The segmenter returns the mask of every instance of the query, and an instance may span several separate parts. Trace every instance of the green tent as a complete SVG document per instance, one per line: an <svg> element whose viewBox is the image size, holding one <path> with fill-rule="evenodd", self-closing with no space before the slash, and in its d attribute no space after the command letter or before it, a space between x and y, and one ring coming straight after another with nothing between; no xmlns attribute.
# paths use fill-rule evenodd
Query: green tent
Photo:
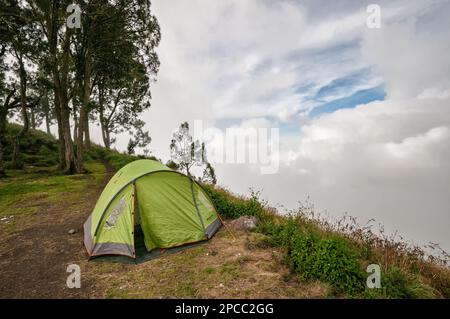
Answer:
<svg viewBox="0 0 450 319"><path fill-rule="evenodd" d="M200 185L189 177L181 173L174 171L157 161L149 160L138 160L128 164L118 171L109 182L103 191L94 209L84 225L84 243L90 257L104 255L122 255L136 258L136 252L135 248L137 237L134 233L142 230L145 247L148 251L171 248L208 239L212 237L222 224L220 219L211 201Z"/></svg>

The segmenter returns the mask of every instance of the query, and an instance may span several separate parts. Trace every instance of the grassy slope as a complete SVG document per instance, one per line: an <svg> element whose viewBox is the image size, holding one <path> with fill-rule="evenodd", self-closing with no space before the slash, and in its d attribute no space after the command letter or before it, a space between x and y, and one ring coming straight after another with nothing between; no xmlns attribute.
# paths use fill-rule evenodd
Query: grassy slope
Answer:
<svg viewBox="0 0 450 319"><path fill-rule="evenodd" d="M273 209L258 200L256 193L250 198L237 197L225 190L208 187L209 193L222 216L230 219L245 215L254 215L260 219L259 227L253 233L235 232L235 240L223 229L209 242L191 249L138 265L132 265L107 262L88 262L84 259L79 261L83 271L83 280L89 283L88 297L204 297L239 297L243 298L292 297L313 298L336 297L357 297L362 298L391 297L396 298L449 297L450 277L448 270L431 261L423 261L420 254L398 244L377 238L357 230L348 232L311 218L301 210L294 217L288 218L275 215ZM105 168L101 161L107 159L116 169L137 158L94 146L86 157L86 166L91 173L77 176L62 175L56 170L57 150L55 140L44 133L36 131L31 133L24 142L25 153L22 159L26 165L25 171L7 171L9 178L0 181L0 227L4 236L14 236L14 232L22 227L22 219L9 216L38 215L53 204L68 200L72 202L85 201L87 194L105 178ZM382 268L382 290L364 290L365 266L370 263L379 263ZM19 128L12 125L10 132Z"/></svg>
<svg viewBox="0 0 450 319"><path fill-rule="evenodd" d="M253 193L250 198L236 196L224 189L207 186L207 190L222 216L233 218L243 215L252 215L258 217L259 223L255 231L261 238L253 244L258 247L277 248L284 250L284 264L292 270L290 274L299 278L301 282L319 281L330 285L329 295L337 297L366 298L450 298L450 270L448 266L448 254L442 252L441 258L430 256L426 258L424 252L418 247L412 247L402 242L393 241L389 236L377 236L371 230L360 226L351 218L345 219L337 224L331 224L314 216L312 207L301 207L289 216L278 216L275 210L259 199L259 193ZM381 289L369 289L365 286L367 275L365 269L370 264L378 264L381 269Z"/></svg>
<svg viewBox="0 0 450 319"><path fill-rule="evenodd" d="M0 216L9 216L18 214L31 213L39 209L39 203L46 201L50 202L55 200L63 194L74 194L96 184L103 179L105 172L105 167L100 161L101 157L109 159L116 168L137 158L133 156L123 155L94 146L92 151L86 156L85 167L91 174L75 176L64 175L57 170L58 154L56 141L53 136L37 130L29 133L21 142L21 160L25 165L24 170L15 170L7 169L8 178L0 181ZM21 126L10 124L7 131L9 138L16 134ZM11 144L6 142L5 155L6 162L11 158ZM8 162L5 167L9 167Z"/></svg>

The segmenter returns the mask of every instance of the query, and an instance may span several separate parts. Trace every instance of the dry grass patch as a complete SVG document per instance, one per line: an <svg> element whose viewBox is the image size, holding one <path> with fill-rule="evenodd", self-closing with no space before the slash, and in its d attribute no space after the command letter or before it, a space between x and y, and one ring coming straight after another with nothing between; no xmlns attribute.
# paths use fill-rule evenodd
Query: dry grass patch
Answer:
<svg viewBox="0 0 450 319"><path fill-rule="evenodd" d="M137 265L106 262L90 262L86 267L90 280L96 283L94 297L121 298L319 298L327 296L329 289L327 285L316 282L299 282L295 275L287 281L284 275L290 272L281 262L283 252L278 249L248 249L249 244L254 238L253 234L243 232L235 233L235 240L222 228L213 239L199 246Z"/></svg>

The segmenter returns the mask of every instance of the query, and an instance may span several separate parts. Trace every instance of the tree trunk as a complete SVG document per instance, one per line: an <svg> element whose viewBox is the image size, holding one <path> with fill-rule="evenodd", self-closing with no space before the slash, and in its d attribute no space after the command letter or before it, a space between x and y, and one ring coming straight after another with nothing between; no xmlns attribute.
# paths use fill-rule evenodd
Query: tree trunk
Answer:
<svg viewBox="0 0 450 319"><path fill-rule="evenodd" d="M77 162L75 154L71 136L70 119L70 110L68 104L67 88L69 60L70 36L70 29L66 29L65 40L63 51L61 73L60 83L59 87L62 125L65 144L65 153L66 169L66 173L71 174L77 173L81 172L81 166Z"/></svg>
<svg viewBox="0 0 450 319"><path fill-rule="evenodd" d="M89 110L86 110L85 125L84 124L85 133L84 131L85 136L84 137L84 141L86 149L90 149L91 144L90 137L89 120Z"/></svg>
<svg viewBox="0 0 450 319"><path fill-rule="evenodd" d="M59 116L60 124L58 125L60 133L59 132L60 139L64 140L64 161L65 163L64 168L66 173L71 174L77 173L81 171L80 167L78 167L76 162L73 144L72 143L70 127L70 111L68 105L67 89L69 49L70 45L70 29L66 29L65 40L61 64L61 70L58 69L57 44L57 32L56 28L52 28L50 43L50 50L53 61L52 65L52 69L55 94L58 98L59 106ZM56 20L51 22L56 23Z"/></svg>
<svg viewBox="0 0 450 319"><path fill-rule="evenodd" d="M81 106L80 109L79 116L77 124L77 137L75 141L76 141L77 151L77 157L78 161L82 162L83 150L84 130L85 119L84 121L85 114L85 110L83 106Z"/></svg>
<svg viewBox="0 0 450 319"><path fill-rule="evenodd" d="M59 169L61 170L65 170L66 166L65 157L65 144L63 130L62 124L61 111L59 99L59 92L58 94L55 87L54 98L54 106L55 116L57 120L58 132L59 154Z"/></svg>
<svg viewBox="0 0 450 319"><path fill-rule="evenodd" d="M76 141L78 137L78 119L76 110L74 108L73 115L74 124L73 135L73 139Z"/></svg>
<svg viewBox="0 0 450 319"><path fill-rule="evenodd" d="M106 149L110 149L110 135L106 125L105 125L104 121L100 121L101 125L102 137L104 144L104 145Z"/></svg>
<svg viewBox="0 0 450 319"><path fill-rule="evenodd" d="M12 169L18 169L22 168L22 164L20 160L20 142L22 138L29 129L29 122L28 115L26 107L26 95L27 81L27 77L23 62L23 58L21 54L17 56L18 58L19 67L20 89L20 99L21 111L23 122L23 127L15 137L14 139L12 159Z"/></svg>
<svg viewBox="0 0 450 319"><path fill-rule="evenodd" d="M59 168L62 170L71 170L70 165L66 164L71 162L71 156L70 154L71 150L66 150L66 145L69 144L66 139L67 133L65 130L63 115L64 100L62 98L63 95L60 80L60 76L58 64L58 31L59 27L58 23L58 14L57 12L60 8L60 1L52 1L50 11L45 13L45 19L49 44L49 56L51 64L51 68L53 84L54 98L54 109L58 127L59 157ZM68 31L66 29L66 36ZM69 138L70 136L70 130L69 132ZM66 156L67 152L69 156Z"/></svg>
<svg viewBox="0 0 450 319"><path fill-rule="evenodd" d="M0 105L0 178L5 177L6 173L4 168L3 149L4 144L5 146L6 133L7 117L9 109L13 108L15 107L14 102L11 102L11 100L15 94L15 90L14 90L8 94L5 100L3 105Z"/></svg>
<svg viewBox="0 0 450 319"><path fill-rule="evenodd" d="M6 173L4 168L3 153L3 138L4 138L0 132L0 178L2 178L6 176Z"/></svg>
<svg viewBox="0 0 450 319"><path fill-rule="evenodd" d="M91 60L90 51L88 48L85 56L83 78L84 78L83 85L83 89L82 104L80 108L80 114L78 124L77 147L77 160L81 163L83 156L84 146L83 141L85 137L87 146L90 143L86 140L89 138L88 130L88 118L87 109L90 96L91 86Z"/></svg>
<svg viewBox="0 0 450 319"><path fill-rule="evenodd" d="M48 90L46 89L44 93L44 97L42 100L43 109L45 118L45 122L46 130L47 134L51 134L50 127L50 120L49 105L48 94Z"/></svg>
<svg viewBox="0 0 450 319"><path fill-rule="evenodd" d="M101 127L102 132L102 136L105 148L108 149L110 149L111 146L110 134L109 130L103 125L105 124L101 124L102 128Z"/></svg>
<svg viewBox="0 0 450 319"><path fill-rule="evenodd" d="M36 128L36 119L35 112L33 108L31 108L30 111L30 124L32 129L35 130Z"/></svg>
<svg viewBox="0 0 450 319"><path fill-rule="evenodd" d="M6 130L7 114L7 110L0 106L0 178L7 176L4 168L3 151L3 149L4 142L6 135Z"/></svg>
<svg viewBox="0 0 450 319"><path fill-rule="evenodd" d="M103 89L99 86L98 90L99 92L98 96L99 96L98 100L99 104L99 118L102 134L104 145L106 149L110 149L110 141L109 124L107 120L104 115L104 96Z"/></svg>
<svg viewBox="0 0 450 319"><path fill-rule="evenodd" d="M47 113L46 112L45 117L46 133L50 135L51 134L50 125L49 114Z"/></svg>

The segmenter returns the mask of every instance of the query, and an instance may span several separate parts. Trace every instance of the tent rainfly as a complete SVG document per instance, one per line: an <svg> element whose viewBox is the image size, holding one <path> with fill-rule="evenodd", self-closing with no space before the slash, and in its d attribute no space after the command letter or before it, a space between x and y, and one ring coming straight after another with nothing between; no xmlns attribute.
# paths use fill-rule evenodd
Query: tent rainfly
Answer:
<svg viewBox="0 0 450 319"><path fill-rule="evenodd" d="M136 259L135 242L135 229L142 229L143 238L147 251L170 248L210 239L222 225L221 221L209 197L198 183L189 177L173 170L157 161L149 160L137 160L126 165L115 174L104 189L94 209L84 225L84 244L90 257L104 255L123 255Z"/></svg>

